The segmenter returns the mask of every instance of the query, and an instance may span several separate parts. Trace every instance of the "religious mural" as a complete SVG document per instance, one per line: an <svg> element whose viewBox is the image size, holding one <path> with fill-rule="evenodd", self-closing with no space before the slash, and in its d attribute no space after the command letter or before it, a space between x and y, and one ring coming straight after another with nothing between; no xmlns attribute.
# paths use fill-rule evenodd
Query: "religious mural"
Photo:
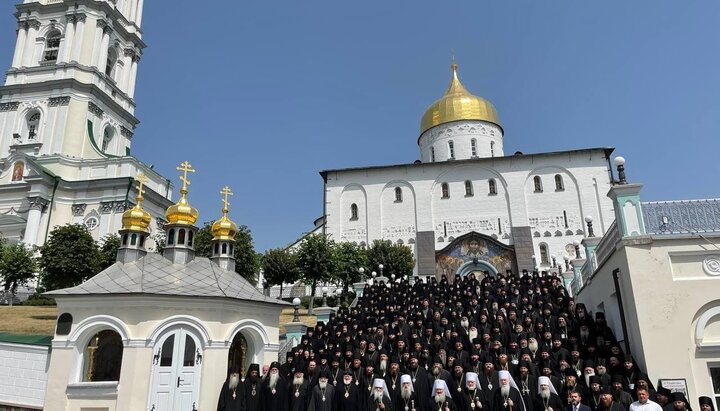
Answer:
<svg viewBox="0 0 720 411"><path fill-rule="evenodd" d="M477 271L488 271L487 267L483 268L483 264L489 264L498 272L514 269L515 261L515 253L513 248L498 242L492 238L475 232L471 232L456 239L445 248L436 252L436 275L446 275L450 281L457 274L459 269L465 264L469 262L477 262Z"/></svg>
<svg viewBox="0 0 720 411"><path fill-rule="evenodd" d="M23 179L24 169L24 163L21 161L19 161L14 164L12 176L12 181L20 181Z"/></svg>

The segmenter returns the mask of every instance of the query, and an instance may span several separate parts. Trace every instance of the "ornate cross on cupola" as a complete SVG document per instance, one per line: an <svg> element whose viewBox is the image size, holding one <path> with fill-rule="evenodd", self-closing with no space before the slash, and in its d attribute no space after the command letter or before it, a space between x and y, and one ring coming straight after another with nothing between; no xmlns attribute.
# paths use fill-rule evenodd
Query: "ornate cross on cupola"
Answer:
<svg viewBox="0 0 720 411"><path fill-rule="evenodd" d="M224 204L223 209L223 214L227 214L229 210L229 206L230 204L228 200L228 196L230 196L234 195L231 190L228 186L223 187L223 188L220 193L224 196L223 203Z"/></svg>
<svg viewBox="0 0 720 411"><path fill-rule="evenodd" d="M141 172L139 172L136 177L135 179L138 184L136 200L138 205L143 201L144 197L144 192L145 192L144 188L145 182L146 184L148 180L145 174Z"/></svg>
<svg viewBox="0 0 720 411"><path fill-rule="evenodd" d="M196 170L192 168L192 165L187 161L185 161L179 165L176 170L184 172L180 179L183 183L181 190L181 194L185 195L188 191L188 186L190 185L190 181L188 179L188 173L194 173Z"/></svg>

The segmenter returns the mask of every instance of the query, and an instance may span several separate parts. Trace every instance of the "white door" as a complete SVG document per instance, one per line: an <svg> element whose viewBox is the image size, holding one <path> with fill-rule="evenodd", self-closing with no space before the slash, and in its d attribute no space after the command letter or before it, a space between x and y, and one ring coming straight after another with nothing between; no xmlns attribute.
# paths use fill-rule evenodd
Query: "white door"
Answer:
<svg viewBox="0 0 720 411"><path fill-rule="evenodd" d="M153 373L150 398L149 411L195 411L199 409L198 400L199 395L200 367L202 355L198 338L187 329L179 328L169 333L159 341L156 347L153 362Z"/></svg>

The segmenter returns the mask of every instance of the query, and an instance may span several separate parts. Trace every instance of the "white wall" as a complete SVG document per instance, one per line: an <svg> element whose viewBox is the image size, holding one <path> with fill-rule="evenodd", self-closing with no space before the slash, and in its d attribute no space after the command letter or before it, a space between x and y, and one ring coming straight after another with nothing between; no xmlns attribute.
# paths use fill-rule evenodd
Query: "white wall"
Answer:
<svg viewBox="0 0 720 411"><path fill-rule="evenodd" d="M42 409L43 406L47 381L47 369L49 364L48 355L49 347L41 346L15 344L0 342L0 404Z"/></svg>

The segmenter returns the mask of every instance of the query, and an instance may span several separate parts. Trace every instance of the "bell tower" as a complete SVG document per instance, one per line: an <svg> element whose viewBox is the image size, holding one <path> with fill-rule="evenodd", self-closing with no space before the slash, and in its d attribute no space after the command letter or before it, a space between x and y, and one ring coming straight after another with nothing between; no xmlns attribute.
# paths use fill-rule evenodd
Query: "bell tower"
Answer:
<svg viewBox="0 0 720 411"><path fill-rule="evenodd" d="M44 0L26 1L16 6L17 34L14 54L4 85L0 87L0 158L7 157L12 147L32 155L59 155L81 159L98 159L127 156L129 152L134 130L139 122L134 115L135 107L134 95L138 66L145 44L142 39L141 25L144 0L76 0L70 1Z"/></svg>

